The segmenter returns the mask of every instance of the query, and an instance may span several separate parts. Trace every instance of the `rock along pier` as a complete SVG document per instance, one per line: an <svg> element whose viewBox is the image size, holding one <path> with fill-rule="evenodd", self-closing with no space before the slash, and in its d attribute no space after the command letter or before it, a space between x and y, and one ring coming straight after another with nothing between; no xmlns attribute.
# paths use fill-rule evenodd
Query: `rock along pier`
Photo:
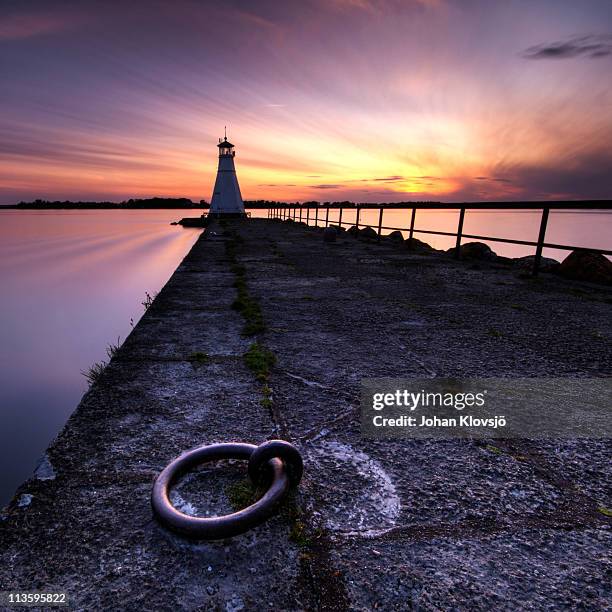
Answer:
<svg viewBox="0 0 612 612"><path fill-rule="evenodd" d="M203 234L49 448L41 469L19 488L0 524L0 590L66 591L72 609L239 610L337 610L606 608L610 600L610 443L602 440L538 441L373 441L360 438L359 385L365 377L610 376L612 367L611 290L543 276L535 280L494 264L476 265L442 256L405 250L389 241L367 242L343 234L334 242L324 242L321 231L290 223L253 219L216 225ZM161 469L182 451L207 443L233 441L260 443L270 437L292 441L304 456L306 472L298 492L266 524L231 540L193 543L168 532L153 519L150 503L151 485ZM185 512L200 515L227 513L250 502L245 464L208 465L180 481L171 500ZM254 364L244 357L249 352L264 356Z"/></svg>

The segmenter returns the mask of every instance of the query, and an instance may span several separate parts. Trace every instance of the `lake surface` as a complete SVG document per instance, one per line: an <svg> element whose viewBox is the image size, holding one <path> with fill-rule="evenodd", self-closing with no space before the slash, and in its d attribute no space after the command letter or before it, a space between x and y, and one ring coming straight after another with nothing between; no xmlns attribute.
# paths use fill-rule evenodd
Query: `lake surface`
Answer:
<svg viewBox="0 0 612 612"><path fill-rule="evenodd" d="M172 220L197 214L195 210L93 211L32 211L0 210L0 376L0 507L9 500L17 486L30 475L50 442L76 407L88 384L81 372L93 364L106 358L106 346L127 336L144 311L142 304L147 292L152 295L162 287L199 236L200 230L168 225ZM552 212L547 241L612 249L612 214L608 212L589 213ZM464 232L536 241L541 213L531 211L519 212L467 211ZM458 213L445 211L418 211L416 227L441 231L456 231ZM384 226L407 227L410 221L410 211L387 210L384 214ZM488 243L498 254L515 257L534 253L532 248L498 243ZM447 248L455 244L453 238L415 234L437 248ZM361 223L377 227L378 211L362 211ZM547 250L546 255L562 259L568 252ZM343 213L343 221L354 221L355 211ZM266 210L253 210L253 216L266 217ZM337 220L338 210L331 210L330 219Z"/></svg>
<svg viewBox="0 0 612 612"><path fill-rule="evenodd" d="M81 372L96 362L106 359L106 346L126 337L143 313L146 292L153 294L161 289L202 231L169 225L170 221L199 214L195 210L95 211L27 211L5 210L0 213L0 363L0 508L11 498L16 487L30 475L49 444L74 410L88 384Z"/></svg>
<svg viewBox="0 0 612 612"><path fill-rule="evenodd" d="M583 212L567 211L551 211L547 227L546 242L581 247L599 248L608 250L612 249L612 211ZM541 216L541 211L526 210L522 211L484 211L468 210L465 215L463 230L464 234L491 236L502 238L537 241ZM455 210L418 210L415 222L416 229L450 232L457 232L459 212ZM534 254L535 247L516 245L482 240L498 254L509 257L518 257ZM387 209L383 215L383 226L403 229L410 226L411 210L399 210ZM447 249L456 245L453 237L415 233L414 237L425 242L438 249ZM378 210L361 210L360 226L369 225L374 228L378 227ZM568 251L549 249L544 249L544 256L562 260L568 255ZM343 210L342 222L355 223L356 210ZM338 218L338 209L330 209L330 222L336 222ZM319 225L324 224L325 209L319 211ZM253 211L253 216L263 217L267 216L267 211ZM311 224L314 224L314 209L311 209ZM383 230L382 234L388 234L392 230ZM408 237L408 231L403 231L404 237ZM303 222L307 213L303 210ZM464 238L463 242L473 241Z"/></svg>

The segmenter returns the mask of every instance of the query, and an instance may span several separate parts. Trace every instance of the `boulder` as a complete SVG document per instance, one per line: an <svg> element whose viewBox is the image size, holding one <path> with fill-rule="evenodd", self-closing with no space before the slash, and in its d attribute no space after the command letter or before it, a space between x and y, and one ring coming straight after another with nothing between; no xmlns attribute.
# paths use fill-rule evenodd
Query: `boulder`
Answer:
<svg viewBox="0 0 612 612"><path fill-rule="evenodd" d="M335 229L337 233L338 234L342 232L345 232L346 230L345 228L341 226L331 224L327 227Z"/></svg>
<svg viewBox="0 0 612 612"><path fill-rule="evenodd" d="M612 285L612 262L603 255L581 250L574 250L559 265L556 271L559 275L569 279L603 284Z"/></svg>
<svg viewBox="0 0 612 612"><path fill-rule="evenodd" d="M359 233L359 228L356 226L350 226L346 232L348 234L357 237Z"/></svg>
<svg viewBox="0 0 612 612"><path fill-rule="evenodd" d="M398 243L402 243L404 240L403 236L401 231L397 230L395 230L386 236L387 239L394 242Z"/></svg>
<svg viewBox="0 0 612 612"><path fill-rule="evenodd" d="M330 227L325 228L323 232L323 238L325 242L336 242L337 232L335 228L330 226Z"/></svg>
<svg viewBox="0 0 612 612"><path fill-rule="evenodd" d="M519 268L528 271L532 271L535 258L534 254L533 255L517 258L512 261L513 265ZM557 260L550 258L542 257L540 261L540 266L539 270L543 272L554 272L559 265Z"/></svg>
<svg viewBox="0 0 612 612"><path fill-rule="evenodd" d="M460 257L464 259L470 259L482 261L493 261L496 257L496 253L487 245L481 242L467 242L469 243L462 244L460 248ZM446 251L453 256L455 252L455 248L452 247Z"/></svg>
<svg viewBox="0 0 612 612"><path fill-rule="evenodd" d="M405 240L402 244L402 248L413 251L430 252L435 250L432 246L425 242L420 240L413 237Z"/></svg>
<svg viewBox="0 0 612 612"><path fill-rule="evenodd" d="M376 231L372 228L369 226L367 226L360 230L359 229L359 234L360 238L363 238L369 240L376 240L378 239L378 235Z"/></svg>

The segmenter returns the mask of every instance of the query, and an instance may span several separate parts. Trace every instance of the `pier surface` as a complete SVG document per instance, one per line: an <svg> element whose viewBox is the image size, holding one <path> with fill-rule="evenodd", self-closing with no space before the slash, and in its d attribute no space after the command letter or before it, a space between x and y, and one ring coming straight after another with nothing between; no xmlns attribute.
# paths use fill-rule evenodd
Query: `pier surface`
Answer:
<svg viewBox="0 0 612 612"><path fill-rule="evenodd" d="M369 441L359 435L360 379L370 377L609 376L612 372L611 292L549 277L529 279L508 268L409 252L387 241L367 243L344 235L331 244L323 241L321 232L291 223L251 220L227 225L241 237L229 239L218 226L199 239L50 448L35 476L21 486L0 525L0 590L66 591L73 609L238 610L359 609L605 609L610 603L610 484L611 444L606 441ZM188 448L219 441L261 442L268 438L286 438L298 446L305 459L306 473L297 496L275 518L246 534L227 541L191 543L166 531L153 520L149 499L154 478L170 460ZM231 512L244 485L244 463L204 468L181 482L172 497L177 506L200 515ZM244 267L249 294L259 302L267 327L257 337L243 337L244 319L233 309L236 262ZM262 386L242 358L255 339L277 356L269 381L273 405L262 405ZM235 257L228 252L227 239L234 241Z"/></svg>

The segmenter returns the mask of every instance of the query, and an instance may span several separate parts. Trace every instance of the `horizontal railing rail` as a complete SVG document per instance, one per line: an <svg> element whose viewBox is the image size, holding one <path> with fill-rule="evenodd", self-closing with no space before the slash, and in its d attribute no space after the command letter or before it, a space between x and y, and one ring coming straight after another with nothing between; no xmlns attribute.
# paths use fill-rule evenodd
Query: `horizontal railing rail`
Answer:
<svg viewBox="0 0 612 612"><path fill-rule="evenodd" d="M383 230L408 232L410 240L416 234L437 235L455 238L454 256L459 259L461 255L461 241L465 239L512 244L535 247L535 253L532 270L534 276L538 274L541 264L543 248L569 251L578 250L612 256L612 250L546 242L546 234L550 210L570 210L580 212L592 212L612 209L612 201L588 201L586 202L524 202L519 203L501 202L490 202L466 204L417 203L404 206L381 206L371 205L349 206L336 205L332 206L288 205L270 206L267 210L269 219L286 219L326 227L330 225L360 227L361 210L378 210L377 237L381 239ZM537 241L525 240L473 234L463 232L465 213L471 210L542 210ZM451 232L416 228L416 214L419 209L454 211L459 213L457 231ZM406 227L399 227L382 225L385 211L411 210L410 225ZM355 221L343 221L343 211L355 212ZM330 211L337 211L337 219L330 219Z"/></svg>

